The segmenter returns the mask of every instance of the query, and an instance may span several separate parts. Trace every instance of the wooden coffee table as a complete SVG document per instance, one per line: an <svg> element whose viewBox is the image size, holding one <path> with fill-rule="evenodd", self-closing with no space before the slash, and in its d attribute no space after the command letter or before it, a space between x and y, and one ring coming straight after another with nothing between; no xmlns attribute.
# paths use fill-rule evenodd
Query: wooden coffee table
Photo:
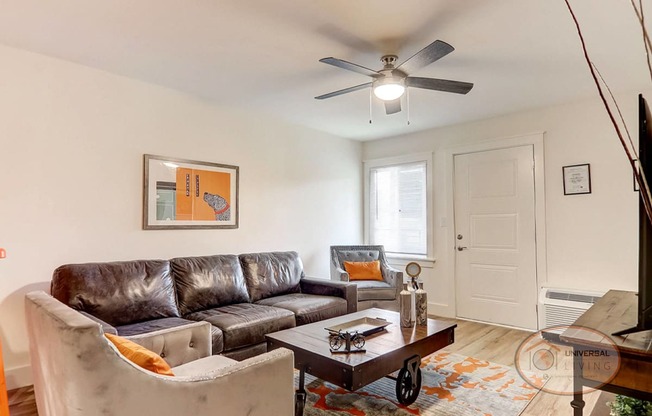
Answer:
<svg viewBox="0 0 652 416"><path fill-rule="evenodd" d="M288 348L294 352L294 365L300 372L299 387L296 393L296 406L295 415L302 415L306 397L304 386L306 372L314 376L349 390L354 391L368 384L399 370L396 389L398 401L407 405L413 403L418 396L421 385L420 363L422 358L454 342L455 323L440 320L428 319L427 327L416 325L412 328L400 328L399 313L380 309L374 308L289 329L266 335L268 351L281 347ZM364 318L372 318L388 321L389 325L375 333L365 336L364 352L338 353L331 352L329 332L325 328L339 327Z"/></svg>

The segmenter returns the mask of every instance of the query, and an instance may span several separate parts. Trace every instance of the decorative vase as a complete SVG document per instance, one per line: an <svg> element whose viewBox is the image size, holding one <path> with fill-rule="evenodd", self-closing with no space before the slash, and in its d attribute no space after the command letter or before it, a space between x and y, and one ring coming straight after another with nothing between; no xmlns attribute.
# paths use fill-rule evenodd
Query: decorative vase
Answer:
<svg viewBox="0 0 652 416"><path fill-rule="evenodd" d="M417 325L423 326L427 325L427 292L422 288L418 288L415 293L415 299L416 321Z"/></svg>
<svg viewBox="0 0 652 416"><path fill-rule="evenodd" d="M400 298L400 321L401 327L409 328L414 326L413 298L414 292L407 289L403 289L399 294Z"/></svg>

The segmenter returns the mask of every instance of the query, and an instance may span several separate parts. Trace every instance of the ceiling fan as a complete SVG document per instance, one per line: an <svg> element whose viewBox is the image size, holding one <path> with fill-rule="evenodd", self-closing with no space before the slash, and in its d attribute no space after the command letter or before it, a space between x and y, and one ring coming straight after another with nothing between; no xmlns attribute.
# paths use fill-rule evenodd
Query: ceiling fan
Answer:
<svg viewBox="0 0 652 416"><path fill-rule="evenodd" d="M454 49L452 46L440 40L436 40L399 65L395 67L398 57L394 55L385 55L380 59L384 65L383 69L377 71L343 60L331 57L321 59L320 62L372 77L373 81L314 97L320 100L356 91L369 87L373 89L374 95L384 102L387 115L401 112L401 103L400 98L408 87L418 88L462 94L468 93L473 87L473 83L432 78L414 77L409 75L451 53Z"/></svg>

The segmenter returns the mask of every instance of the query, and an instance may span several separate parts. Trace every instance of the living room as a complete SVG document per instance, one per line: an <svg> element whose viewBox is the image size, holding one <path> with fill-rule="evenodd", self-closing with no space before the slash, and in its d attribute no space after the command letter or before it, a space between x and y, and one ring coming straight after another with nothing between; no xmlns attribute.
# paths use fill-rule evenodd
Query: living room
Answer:
<svg viewBox="0 0 652 416"><path fill-rule="evenodd" d="M631 167L595 89L573 22L563 1L524 5L512 0L494 6L478 0L452 6L451 2L318 2L300 7L288 1L179 5L156 2L108 4L72 2L46 5L31 0L4 4L0 19L0 170L3 180L0 209L0 244L7 256L0 259L0 335L8 390L33 384L24 309L25 294L34 290L49 291L53 271L63 264L294 250L300 255L307 276L330 279L330 245L368 244L366 179L369 162L431 153L429 233L425 256L389 259L397 270L413 259L420 264L430 314L450 318L460 317L456 307L456 231L452 159L457 154L503 147L507 142L532 144L537 165L536 288L551 287L582 291L637 290L639 193L634 191ZM143 157L147 154L239 166L239 224L237 229L199 230L143 230ZM637 94L652 97L641 31L630 4L611 0L599 8L585 1L573 1L592 58L613 90L632 137L637 137ZM399 114L387 115L377 101L370 107L369 91L361 91L321 101L313 97L366 81L362 76L318 62L329 55L379 70L381 55L394 52L403 61L438 38L452 45L456 50L416 74L475 83L465 96L409 88L409 102ZM590 164L591 194L565 195L563 166Z"/></svg>

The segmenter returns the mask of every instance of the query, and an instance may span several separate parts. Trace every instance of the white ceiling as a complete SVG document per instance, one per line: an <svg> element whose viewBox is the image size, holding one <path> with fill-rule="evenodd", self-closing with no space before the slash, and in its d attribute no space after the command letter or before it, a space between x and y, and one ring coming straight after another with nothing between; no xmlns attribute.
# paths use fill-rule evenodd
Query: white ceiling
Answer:
<svg viewBox="0 0 652 416"><path fill-rule="evenodd" d="M0 43L42 53L197 95L212 101L256 114L264 113L283 120L349 138L366 140L390 136L591 97L596 93L583 58L575 28L563 0L175 0L0 0ZM452 44L457 50L413 75L475 82L475 87L467 96L431 91L410 89L410 126L406 122L406 111L388 117L379 103L373 105L373 123L369 125L369 91L363 90L322 101L312 97L369 81L365 76L317 62L320 58L332 56L379 70L381 54L397 54L401 62L437 38ZM640 29L628 0L571 0L585 33L591 56L614 91L646 88L650 87Z"/></svg>

